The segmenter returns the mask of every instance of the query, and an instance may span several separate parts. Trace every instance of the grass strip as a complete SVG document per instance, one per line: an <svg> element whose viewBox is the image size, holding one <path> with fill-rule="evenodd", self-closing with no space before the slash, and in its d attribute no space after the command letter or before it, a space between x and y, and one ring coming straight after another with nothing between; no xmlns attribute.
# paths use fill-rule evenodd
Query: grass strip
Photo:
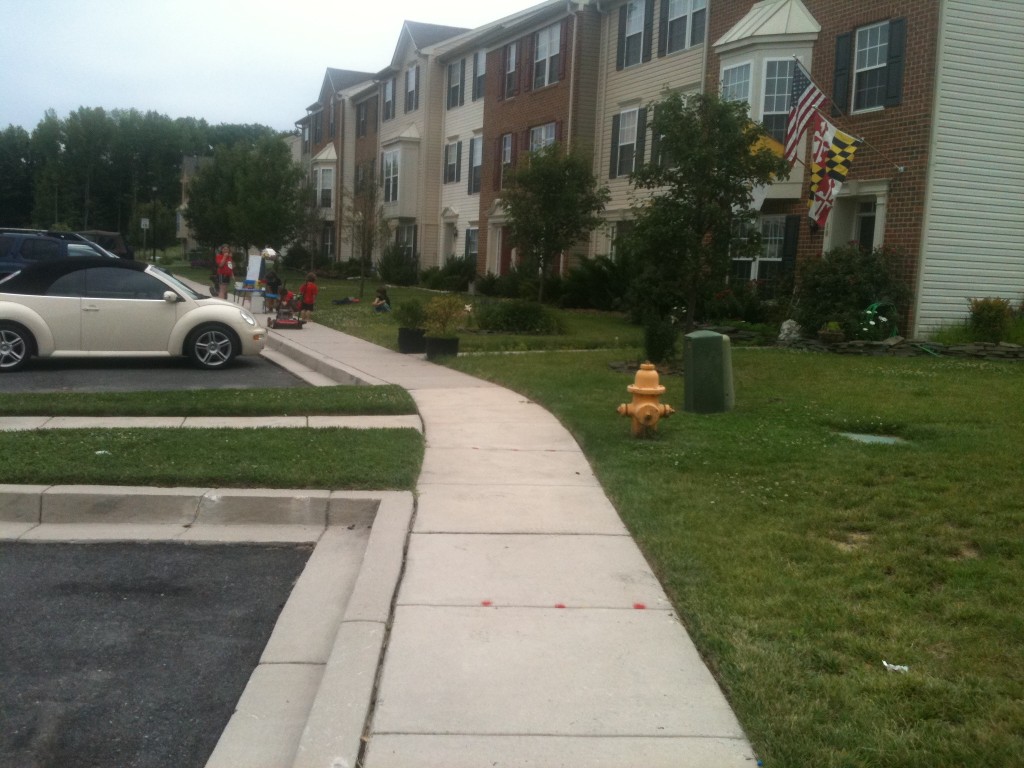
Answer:
<svg viewBox="0 0 1024 768"><path fill-rule="evenodd" d="M416 407L409 393L396 385L380 386L347 386L267 389L230 389L116 393L112 392L86 393L61 392L51 393L0 394L0 414L8 416L234 416L333 415L406 415L416 413Z"/></svg>
<svg viewBox="0 0 1024 768"><path fill-rule="evenodd" d="M259 488L413 490L423 458L423 437L414 429L363 430L349 429L178 429L87 429L0 432L0 456L4 456L4 484L77 484Z"/></svg>

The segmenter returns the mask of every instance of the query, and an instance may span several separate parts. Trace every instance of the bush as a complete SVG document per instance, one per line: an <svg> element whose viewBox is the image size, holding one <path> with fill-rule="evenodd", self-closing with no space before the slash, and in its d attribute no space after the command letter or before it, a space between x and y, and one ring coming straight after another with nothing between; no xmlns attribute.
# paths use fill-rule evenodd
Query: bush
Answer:
<svg viewBox="0 0 1024 768"><path fill-rule="evenodd" d="M561 306L569 308L586 308L607 311L621 311L625 303L625 292L630 280L628 271L623 264L603 256L592 259L586 258L577 266L569 271L563 280Z"/></svg>
<svg viewBox="0 0 1024 768"><path fill-rule="evenodd" d="M862 320L868 307L876 303L892 304L900 311L905 309L909 296L909 289L897 278L897 268L900 257L897 253L884 248L868 251L854 244L828 251L820 260L805 265L800 275L794 317L810 335L829 322L837 322L847 338L855 338L861 335Z"/></svg>
<svg viewBox="0 0 1024 768"><path fill-rule="evenodd" d="M426 306L425 328L428 336L436 338L449 338L455 336L459 321L465 316L465 305L459 297L454 295L445 295L432 298Z"/></svg>
<svg viewBox="0 0 1024 768"><path fill-rule="evenodd" d="M672 360L676 358L676 344L679 333L679 325L670 319L650 317L644 325L644 347L646 359L656 364Z"/></svg>
<svg viewBox="0 0 1024 768"><path fill-rule="evenodd" d="M702 315L707 322L734 320L740 320L751 323L762 323L767 321L772 313L773 307L762 298L758 281L733 279L723 290L716 293L705 302Z"/></svg>
<svg viewBox="0 0 1024 768"><path fill-rule="evenodd" d="M561 333L563 329L559 319L549 308L535 301L514 299L503 301L481 301L474 306L473 313L478 327L482 330L503 333L541 334L547 335Z"/></svg>
<svg viewBox="0 0 1024 768"><path fill-rule="evenodd" d="M394 309L394 317L399 327L412 328L423 328L426 320L426 312L423 303L418 300L413 299L399 302Z"/></svg>
<svg viewBox="0 0 1024 768"><path fill-rule="evenodd" d="M983 342L998 343L1007 337L1013 318L1013 313L1010 301L1002 298L971 299L968 326L973 340Z"/></svg>
<svg viewBox="0 0 1024 768"><path fill-rule="evenodd" d="M287 252L281 258L281 268L299 271L305 273L311 271L322 273L327 271L332 263L326 257L319 254L315 254L301 244L296 244L289 247Z"/></svg>
<svg viewBox="0 0 1024 768"><path fill-rule="evenodd" d="M392 285L407 286L416 284L419 272L418 256L407 252L404 247L393 243L385 248L378 263L378 275L382 281Z"/></svg>

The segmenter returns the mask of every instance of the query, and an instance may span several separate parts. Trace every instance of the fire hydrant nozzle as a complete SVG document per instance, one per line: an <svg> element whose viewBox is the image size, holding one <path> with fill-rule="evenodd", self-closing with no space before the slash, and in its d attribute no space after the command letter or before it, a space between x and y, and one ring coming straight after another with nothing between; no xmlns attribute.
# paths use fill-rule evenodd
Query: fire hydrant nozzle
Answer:
<svg viewBox="0 0 1024 768"><path fill-rule="evenodd" d="M655 431L659 420L676 412L670 405L659 403L659 398L665 391L665 387L660 385L658 373L654 365L649 362L644 362L636 374L634 384L627 386L627 390L634 396L629 404L620 404L617 409L618 414L632 417L631 431L634 436L641 437L646 436Z"/></svg>

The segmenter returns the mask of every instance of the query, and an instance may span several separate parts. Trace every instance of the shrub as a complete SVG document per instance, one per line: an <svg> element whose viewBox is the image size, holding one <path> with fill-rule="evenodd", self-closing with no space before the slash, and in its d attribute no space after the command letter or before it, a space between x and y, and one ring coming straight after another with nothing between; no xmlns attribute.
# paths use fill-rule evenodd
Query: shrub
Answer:
<svg viewBox="0 0 1024 768"><path fill-rule="evenodd" d="M897 277L898 254L885 248L867 251L854 243L828 252L819 260L805 265L800 275L794 317L808 333L814 333L829 322L837 322L848 339L858 337L866 308L875 303L892 304L900 311L905 307L909 297L909 289Z"/></svg>
<svg viewBox="0 0 1024 768"><path fill-rule="evenodd" d="M482 330L504 333L542 334L557 334L563 331L559 318L549 308L538 302L519 299L502 301L480 301L474 306L473 313L478 326Z"/></svg>
<svg viewBox="0 0 1024 768"><path fill-rule="evenodd" d="M426 306L425 328L428 336L436 338L447 338L455 335L458 323L465 313L465 305L459 297L454 295L445 295L432 298Z"/></svg>
<svg viewBox="0 0 1024 768"><path fill-rule="evenodd" d="M644 325L644 347L646 359L656 364L672 360L676 358L676 344L679 332L679 325L670 319L658 318L651 316Z"/></svg>
<svg viewBox="0 0 1024 768"><path fill-rule="evenodd" d="M423 303L418 300L413 299L401 302L397 304L394 310L393 315L399 327L410 328L423 328L426 320L426 312Z"/></svg>
<svg viewBox="0 0 1024 768"><path fill-rule="evenodd" d="M405 248L397 244L393 243L386 247L380 257L378 264L378 273L381 280L389 284L404 286L416 284L419 272L418 258L416 254L408 253Z"/></svg>
<svg viewBox="0 0 1024 768"><path fill-rule="evenodd" d="M629 283L629 274L623 264L603 256L592 259L585 258L567 274L563 281L561 305L570 308L585 308L608 311L622 310L624 306L626 288Z"/></svg>
<svg viewBox="0 0 1024 768"><path fill-rule="evenodd" d="M968 324L973 340L984 342L997 343L1004 340L1008 334L1013 317L1010 300L999 298L971 299L970 308L970 315Z"/></svg>

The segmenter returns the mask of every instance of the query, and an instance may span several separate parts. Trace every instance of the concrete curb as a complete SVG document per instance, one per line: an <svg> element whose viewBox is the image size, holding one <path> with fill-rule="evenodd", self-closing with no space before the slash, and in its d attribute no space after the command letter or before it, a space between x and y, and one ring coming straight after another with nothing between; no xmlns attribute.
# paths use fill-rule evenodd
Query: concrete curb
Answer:
<svg viewBox="0 0 1024 768"><path fill-rule="evenodd" d="M268 330L266 346L270 350L283 352L299 370L304 369L326 376L339 384L350 385L384 385L390 383L370 376L365 373L293 342L282 333ZM293 366L289 364L288 369L292 370Z"/></svg>

